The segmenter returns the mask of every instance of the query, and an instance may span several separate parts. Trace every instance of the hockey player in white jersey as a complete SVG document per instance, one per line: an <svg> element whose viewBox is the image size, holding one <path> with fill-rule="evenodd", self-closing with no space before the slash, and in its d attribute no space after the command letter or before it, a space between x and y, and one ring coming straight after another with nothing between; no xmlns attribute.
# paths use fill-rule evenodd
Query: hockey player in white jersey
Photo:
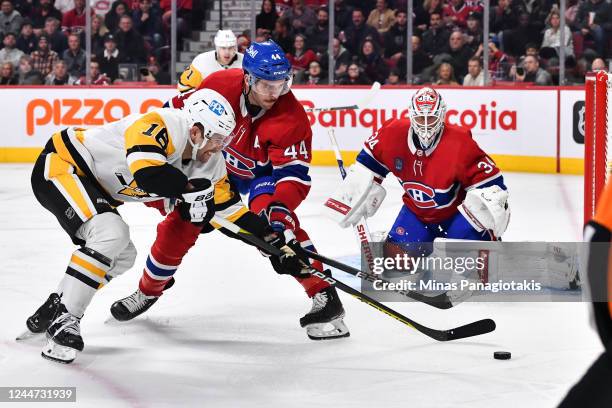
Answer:
<svg viewBox="0 0 612 408"><path fill-rule="evenodd" d="M214 42L215 50L202 53L196 56L188 68L181 74L177 88L180 93L188 92L197 88L205 77L216 71L232 68L242 68L243 55L237 52L237 38L231 30L219 30L214 37Z"/></svg>
<svg viewBox="0 0 612 408"><path fill-rule="evenodd" d="M129 228L115 208L125 202L146 202L164 197L179 200L177 209L185 220L197 223L207 223L215 213L215 205L221 199L225 205L220 215L233 221L249 214L258 219L238 200L227 203L232 197L226 193L227 175L221 149L231 141L235 124L235 115L231 106L223 96L211 89L202 89L193 94L184 110L156 109L144 114L134 114L116 122L92 129L66 129L53 135L37 160L31 178L34 194L39 202L54 215L79 249L73 252L68 267L57 289L26 322L30 334L46 332L48 341L42 352L42 357L65 363L72 362L84 345L80 332L80 320L96 292L111 280L132 267L137 251L130 239ZM286 252L279 260L281 273L291 273L305 269L280 237L267 237L267 241Z"/></svg>

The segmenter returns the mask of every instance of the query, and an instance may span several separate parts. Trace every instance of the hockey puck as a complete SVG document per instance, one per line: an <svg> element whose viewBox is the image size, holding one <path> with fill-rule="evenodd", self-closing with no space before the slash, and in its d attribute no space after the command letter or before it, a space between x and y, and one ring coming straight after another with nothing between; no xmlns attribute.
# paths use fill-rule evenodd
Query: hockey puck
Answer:
<svg viewBox="0 0 612 408"><path fill-rule="evenodd" d="M511 359L511 354L510 352L502 351L495 351L493 357L494 355L494 359L501 360L507 360Z"/></svg>

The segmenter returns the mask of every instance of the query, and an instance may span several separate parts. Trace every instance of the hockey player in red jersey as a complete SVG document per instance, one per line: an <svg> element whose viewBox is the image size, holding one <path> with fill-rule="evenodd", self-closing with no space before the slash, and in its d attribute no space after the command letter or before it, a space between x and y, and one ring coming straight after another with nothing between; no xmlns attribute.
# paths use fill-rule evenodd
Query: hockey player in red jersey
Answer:
<svg viewBox="0 0 612 408"><path fill-rule="evenodd" d="M440 94L432 88L426 87L419 90L413 95L409 111L409 119L394 119L387 122L367 140L343 183L325 203L326 210L344 227L355 224L363 216L370 217L377 211L387 193L380 184L389 172L396 176L404 190L403 205L387 237L386 249L399 248L421 255L430 255L432 241L436 238L448 238L474 240L497 240L507 228L510 214L507 202L508 194L500 171L490 157L479 148L468 129L444 123L446 110L445 104Z"/></svg>
<svg viewBox="0 0 612 408"><path fill-rule="evenodd" d="M307 234L302 228L294 211L306 197L310 189L309 164L311 160L311 144L312 134L308 119L302 106L290 90L290 65L281 49L272 41L261 43L253 43L246 51L243 62L243 69L230 69L213 73L203 80L198 89L209 88L221 93L229 102L236 113L236 126L231 144L223 150L233 193L238 197L237 192L248 196L248 205L250 210L267 218L272 228L279 232L283 232L288 243L297 240L304 248L315 250ZM186 253L195 243L202 229L183 221L173 211L158 227L158 233L139 284L139 290L146 296L159 297L177 269ZM349 336L349 331L343 321L344 310L335 288L316 276L303 279L297 278L313 301L312 310L299 320L311 339L325 339ZM184 100L190 96L188 92L173 98L169 103L174 108L182 108ZM321 270L323 265L313 262L314 267Z"/></svg>

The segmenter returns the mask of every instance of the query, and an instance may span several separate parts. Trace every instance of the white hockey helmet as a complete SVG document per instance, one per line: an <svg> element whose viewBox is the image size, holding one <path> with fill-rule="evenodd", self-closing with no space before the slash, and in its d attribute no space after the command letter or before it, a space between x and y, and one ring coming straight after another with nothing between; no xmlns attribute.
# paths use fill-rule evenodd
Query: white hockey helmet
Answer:
<svg viewBox="0 0 612 408"><path fill-rule="evenodd" d="M232 30L218 30L214 38L214 45L216 48L221 47L237 47L237 39Z"/></svg>
<svg viewBox="0 0 612 408"><path fill-rule="evenodd" d="M204 88L194 92L185 102L184 110L187 112L190 119L190 127L196 124L202 125L204 140L205 141L196 146L190 138L188 139L193 147L192 159L195 159L198 150L204 146L208 140L214 140L220 142L225 147L230 143L233 137L233 131L236 124L235 113L232 107L225 97L219 93L211 89Z"/></svg>
<svg viewBox="0 0 612 408"><path fill-rule="evenodd" d="M431 145L443 129L446 113L446 106L440 94L435 90L429 87L423 87L413 95L409 109L409 115L411 123L411 129L416 133L423 148L426 149Z"/></svg>

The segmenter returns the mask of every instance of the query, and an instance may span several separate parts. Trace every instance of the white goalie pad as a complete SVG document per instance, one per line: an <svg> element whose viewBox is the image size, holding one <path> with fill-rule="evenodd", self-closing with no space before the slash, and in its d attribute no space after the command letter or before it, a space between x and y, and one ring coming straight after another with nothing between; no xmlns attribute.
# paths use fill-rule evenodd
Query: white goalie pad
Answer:
<svg viewBox="0 0 612 408"><path fill-rule="evenodd" d="M463 203L457 208L473 227L478 231L488 230L493 232L496 238L501 236L507 228L510 217L510 210L507 201L509 196L508 192L497 185L479 189L475 189L468 191Z"/></svg>
<svg viewBox="0 0 612 408"><path fill-rule="evenodd" d="M374 215L382 203L386 195L386 191L376 180L376 174L360 163L357 162L349 168L347 176L341 185L328 200L324 203L325 214L335 220L341 227L345 228L357 224L362 217L370 217Z"/></svg>

